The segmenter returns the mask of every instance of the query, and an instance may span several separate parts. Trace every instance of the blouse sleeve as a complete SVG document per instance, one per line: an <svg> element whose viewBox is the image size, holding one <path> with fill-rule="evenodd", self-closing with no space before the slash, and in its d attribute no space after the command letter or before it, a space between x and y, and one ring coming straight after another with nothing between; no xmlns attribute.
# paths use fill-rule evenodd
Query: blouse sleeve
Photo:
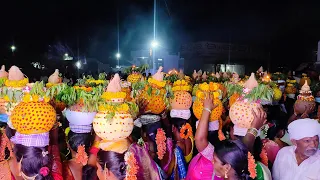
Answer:
<svg viewBox="0 0 320 180"><path fill-rule="evenodd" d="M52 156L53 157L52 162L52 174L54 174L54 179L56 180L63 179L62 176L62 166L59 150L58 145L50 145L50 153Z"/></svg>
<svg viewBox="0 0 320 180"><path fill-rule="evenodd" d="M214 146L210 143L208 143L207 147L201 152L200 152L202 156L209 160L209 161L213 161L214 150Z"/></svg>

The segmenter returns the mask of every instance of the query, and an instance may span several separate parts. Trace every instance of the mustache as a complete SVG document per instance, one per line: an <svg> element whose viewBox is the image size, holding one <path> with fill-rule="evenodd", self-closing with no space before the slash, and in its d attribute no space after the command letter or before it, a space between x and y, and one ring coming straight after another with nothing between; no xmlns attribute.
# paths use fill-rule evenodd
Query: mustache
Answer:
<svg viewBox="0 0 320 180"><path fill-rule="evenodd" d="M309 148L305 151L317 151L319 149L317 148Z"/></svg>

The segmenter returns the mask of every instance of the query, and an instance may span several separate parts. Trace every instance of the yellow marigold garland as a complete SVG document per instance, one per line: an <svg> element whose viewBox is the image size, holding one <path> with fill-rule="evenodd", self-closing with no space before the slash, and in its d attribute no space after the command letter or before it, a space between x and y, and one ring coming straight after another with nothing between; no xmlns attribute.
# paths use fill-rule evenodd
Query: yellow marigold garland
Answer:
<svg viewBox="0 0 320 180"><path fill-rule="evenodd" d="M103 84L106 82L103 80L99 80L89 79L85 82L90 84L93 83L97 85Z"/></svg>
<svg viewBox="0 0 320 180"><path fill-rule="evenodd" d="M155 85L160 88L162 88L166 85L166 81L159 81L155 79L154 80L151 76L148 80L149 83Z"/></svg>
<svg viewBox="0 0 320 180"><path fill-rule="evenodd" d="M104 92L101 97L102 98L108 101L108 100L115 99L124 99L126 97L126 93L124 92Z"/></svg>
<svg viewBox="0 0 320 180"><path fill-rule="evenodd" d="M99 111L108 112L117 112L128 113L130 109L128 105L129 104L124 103L123 104L117 105L114 106L110 104L100 105L99 106Z"/></svg>
<svg viewBox="0 0 320 180"><path fill-rule="evenodd" d="M192 86L188 84L189 83L184 80L178 80L174 82L172 89L172 91L186 91L191 92L192 90Z"/></svg>
<svg viewBox="0 0 320 180"><path fill-rule="evenodd" d="M23 78L25 79L17 81L9 80L7 79L5 82L5 86L10 87L14 87L16 88L21 87L25 87L29 82L28 78Z"/></svg>
<svg viewBox="0 0 320 180"><path fill-rule="evenodd" d="M26 93L23 97L22 101L25 102L44 102L48 103L50 100L50 98L48 96L40 97L37 95L31 95L28 93Z"/></svg>

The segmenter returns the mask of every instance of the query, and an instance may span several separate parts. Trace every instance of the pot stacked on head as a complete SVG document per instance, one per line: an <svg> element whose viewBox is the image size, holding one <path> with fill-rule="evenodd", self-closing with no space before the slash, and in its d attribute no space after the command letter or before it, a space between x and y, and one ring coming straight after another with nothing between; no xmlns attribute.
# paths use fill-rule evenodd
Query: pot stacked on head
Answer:
<svg viewBox="0 0 320 180"><path fill-rule="evenodd" d="M16 106L14 108L10 117L13 127L21 134L40 134L49 132L53 126L56 121L56 113L53 107L48 103L50 98L46 96L46 91L44 87L43 83L37 82L35 84L31 84L23 89L24 93L23 100Z"/></svg>
<svg viewBox="0 0 320 180"><path fill-rule="evenodd" d="M166 108L166 98L167 100L166 93L167 93L165 87L167 82L163 80L163 76L162 67L159 67L158 71L151 77L148 79L148 83L149 84L145 85L144 89L139 98L141 98L147 100L148 102L146 109L149 112L157 115L162 113Z"/></svg>
<svg viewBox="0 0 320 180"><path fill-rule="evenodd" d="M61 114L64 109L66 108L66 104L65 103L58 100L54 97L61 91L66 87L66 86L67 85L62 83L62 79L59 75L59 71L57 68L53 74L49 76L48 81L48 82L46 85L46 87L52 91L52 96L50 102L50 103L55 109L57 113L57 114Z"/></svg>
<svg viewBox="0 0 320 180"><path fill-rule="evenodd" d="M269 86L263 84L259 84L256 80L253 72L250 77L246 82L244 86L243 92L240 98L231 106L229 114L231 120L234 124L234 130L236 135L244 136L249 128L251 127L251 124L254 119L254 117L252 113L252 110L256 112L257 112L257 108L262 107L261 104L262 101L267 102L272 100L273 91L272 90Z"/></svg>
<svg viewBox="0 0 320 180"><path fill-rule="evenodd" d="M314 110L315 106L315 100L313 96L307 81L305 81L305 83L302 87L295 103L295 107L296 113L302 114L306 112L309 109Z"/></svg>
<svg viewBox="0 0 320 180"><path fill-rule="evenodd" d="M26 79L24 75L17 66L12 66L9 70L7 79L5 79L4 85L1 89L0 93L0 97L4 100L1 101L1 107L4 107L4 109L1 109L1 113L6 114L8 117L8 125L12 128L14 128L11 123L10 118L11 113L15 106L19 104L19 102L21 102L23 95L23 89L29 82L27 77ZM2 73L5 77L7 74L6 72L2 72Z"/></svg>
<svg viewBox="0 0 320 180"><path fill-rule="evenodd" d="M212 96L213 104L217 105L217 107L211 111L209 126L214 128L209 128L210 132L211 131L219 130L220 134L219 139L223 141L224 137L221 130L222 126L222 121L221 116L223 112L223 105L220 99L222 96L221 90L219 88L219 84L217 83L210 82L209 84L205 82L200 84L196 93L196 98L192 106L193 112L197 119L200 120L202 115L203 109L204 109L203 104L204 100L209 93Z"/></svg>
<svg viewBox="0 0 320 180"><path fill-rule="evenodd" d="M190 92L192 89L191 85L189 85L187 81L183 79L182 80L178 80L173 83L172 91L174 92L174 98L172 99L170 99L171 111L170 113L171 117L176 117L188 120L191 116L190 108L192 104L192 97L190 93Z"/></svg>
<svg viewBox="0 0 320 180"><path fill-rule="evenodd" d="M130 114L133 112L137 113L138 107L133 103L129 102L125 102L126 93L121 91L120 78L118 74L115 74L114 78L110 82L107 88L107 91L103 93L102 97L105 102L101 103L99 106L99 110L95 117L93 121L93 127L95 132L102 140L100 143L100 148L105 151L114 151L122 153L127 149L120 145L128 144L127 138L131 133L133 129L133 117L136 114ZM114 150L118 148L117 147L122 149Z"/></svg>

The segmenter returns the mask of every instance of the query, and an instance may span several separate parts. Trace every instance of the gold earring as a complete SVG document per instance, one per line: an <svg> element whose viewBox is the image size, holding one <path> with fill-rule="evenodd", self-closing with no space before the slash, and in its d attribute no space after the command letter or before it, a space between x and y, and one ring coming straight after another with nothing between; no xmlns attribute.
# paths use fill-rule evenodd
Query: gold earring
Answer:
<svg viewBox="0 0 320 180"><path fill-rule="evenodd" d="M225 175L224 178L228 178L227 171L225 171Z"/></svg>

